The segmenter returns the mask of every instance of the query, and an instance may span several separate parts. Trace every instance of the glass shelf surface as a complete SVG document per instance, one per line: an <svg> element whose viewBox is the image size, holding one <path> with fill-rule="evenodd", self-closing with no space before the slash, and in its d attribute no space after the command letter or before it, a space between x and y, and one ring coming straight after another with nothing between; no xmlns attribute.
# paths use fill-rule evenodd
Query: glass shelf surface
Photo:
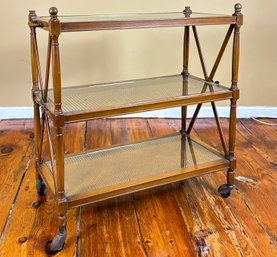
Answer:
<svg viewBox="0 0 277 257"><path fill-rule="evenodd" d="M184 96L189 96L203 93L212 94L219 92L230 92L230 90L215 83L208 83L195 77L190 76L188 80L184 80L182 75L176 75L172 76L154 78L105 84L91 85L76 87L62 88L62 108L64 112L76 112L86 110L99 110L112 109L116 107L125 106L137 105L149 102L158 102L167 101L168 99L181 98ZM53 89L48 91L48 101L54 103Z"/></svg>
<svg viewBox="0 0 277 257"><path fill-rule="evenodd" d="M168 13L148 13L126 14L106 14L84 15L78 15L62 16L58 16L61 23L95 22L124 21L141 21L162 20L166 20L185 19L196 18L225 17L229 15L216 14L198 13L191 13L190 17L186 17L182 12L170 12ZM49 16L42 16L37 19L42 20L48 22L49 20Z"/></svg>
<svg viewBox="0 0 277 257"><path fill-rule="evenodd" d="M163 174L168 172L180 170L180 174L184 168L193 167L197 170L199 165L225 159L221 155L211 151L188 137L176 134L165 137L157 138L132 144L94 151L86 153L73 155L65 158L65 191L67 197L91 191L142 179L156 175ZM51 171L51 162L47 161L45 164L50 173Z"/></svg>

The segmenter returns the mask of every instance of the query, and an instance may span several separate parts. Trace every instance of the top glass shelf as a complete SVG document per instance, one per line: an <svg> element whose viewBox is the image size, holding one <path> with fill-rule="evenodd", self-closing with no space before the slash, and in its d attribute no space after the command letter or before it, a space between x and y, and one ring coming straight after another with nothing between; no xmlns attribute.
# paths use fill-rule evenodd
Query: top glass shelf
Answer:
<svg viewBox="0 0 277 257"><path fill-rule="evenodd" d="M149 13L127 14L111 14L89 15L58 16L58 18L61 23L61 31L71 31L94 30L119 29L137 28L158 27L175 27L189 25L201 25L224 24L236 24L236 17L231 15L200 13L194 12L189 15L187 15L182 12L170 12L168 13ZM50 17L48 16L41 16L41 17L32 18L34 22L38 22L42 24L44 29L48 30Z"/></svg>

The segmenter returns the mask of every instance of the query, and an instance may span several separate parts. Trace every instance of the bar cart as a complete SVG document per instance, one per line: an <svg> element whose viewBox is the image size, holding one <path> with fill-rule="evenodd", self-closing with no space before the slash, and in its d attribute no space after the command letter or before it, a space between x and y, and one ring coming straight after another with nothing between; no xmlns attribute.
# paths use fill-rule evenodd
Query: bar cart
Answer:
<svg viewBox="0 0 277 257"><path fill-rule="evenodd" d="M58 16L58 10L54 7L49 9L50 17L36 15L35 11L29 11L29 25L31 32L31 50L34 111L34 121L36 164L36 187L39 196L43 195L46 186L56 199L59 212L59 225L57 234L52 241L47 242L45 249L48 254L54 254L63 249L66 237L66 214L68 209L153 187L213 172L225 170L227 174L227 183L220 186L217 191L224 197L229 197L234 185L234 172L236 165L236 159L234 155L236 127L236 104L239 97L238 80L240 28L243 22L240 4L236 4L234 15L222 15L195 13L187 6L183 12L169 13L72 16ZM181 74L137 80L66 88L62 83L59 50L59 36L65 32L151 28L160 28L163 27L184 27L183 58L183 69ZM182 113L182 126L179 133L154 138L127 145L120 145L73 154L66 155L64 151L63 128L66 123L166 108L181 107ZM211 103L223 149L222 153L193 138L190 133L203 103ZM196 27L207 25L228 25L226 36L210 73L207 72ZM226 87L213 80L226 47L233 33L233 38L231 87ZM229 144L226 144L217 112L215 101L230 99ZM190 34L194 36L203 72L203 79L190 75L188 70ZM37 27L49 32L45 77L43 82L36 34ZM44 139L46 133L51 160L43 160L42 152ZM198 104L188 127L186 126L187 114L187 105ZM49 77L51 69L53 89L49 88Z"/></svg>

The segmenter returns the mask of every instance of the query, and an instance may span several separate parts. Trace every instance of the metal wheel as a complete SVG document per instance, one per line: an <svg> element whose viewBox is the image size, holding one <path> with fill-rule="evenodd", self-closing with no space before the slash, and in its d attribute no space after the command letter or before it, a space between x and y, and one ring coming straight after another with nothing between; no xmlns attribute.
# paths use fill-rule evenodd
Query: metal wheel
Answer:
<svg viewBox="0 0 277 257"><path fill-rule="evenodd" d="M218 193L224 198L226 198L230 197L232 188L227 184L225 184L221 185L218 189Z"/></svg>

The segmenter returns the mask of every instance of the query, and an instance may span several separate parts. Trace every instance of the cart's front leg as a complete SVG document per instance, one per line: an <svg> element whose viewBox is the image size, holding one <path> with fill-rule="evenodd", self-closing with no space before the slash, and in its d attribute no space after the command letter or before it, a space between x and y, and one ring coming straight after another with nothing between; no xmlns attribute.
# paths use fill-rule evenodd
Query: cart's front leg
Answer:
<svg viewBox="0 0 277 257"><path fill-rule="evenodd" d="M38 72L39 74L38 59L37 45L36 34L36 24L32 22L33 18L37 17L35 11L30 11L29 14L30 37L31 55L32 80L33 85L32 89L32 93L34 106L34 143L35 147L36 165L36 187L38 195L40 196L44 195L45 185L39 173L39 166L41 163L41 156L40 152L41 144L40 146L41 140L41 135L40 112L40 108L38 103L36 102L35 97L35 92L38 92L40 88L39 85L39 77Z"/></svg>
<svg viewBox="0 0 277 257"><path fill-rule="evenodd" d="M222 197L227 198L231 195L231 191L234 187L234 173L236 166L236 159L234 153L235 144L236 132L236 104L238 95L238 91L235 91L234 94L233 98L231 100L230 120L229 123L229 156L230 166L227 172L227 184L224 184L219 187L218 190Z"/></svg>
<svg viewBox="0 0 277 257"><path fill-rule="evenodd" d="M47 241L46 245L45 246L45 250L46 254L51 255L53 255L62 250L64 247L67 233L66 232L66 207L63 207L64 203L59 206L59 211L60 213L58 219L59 224L58 228L58 232L52 241Z"/></svg>
<svg viewBox="0 0 277 257"><path fill-rule="evenodd" d="M64 184L64 152L63 131L63 127L59 125L59 121L56 128L55 139L55 145L56 165L55 170L56 170L55 174L56 184L56 192L59 209L58 226L58 232L52 241L48 241L45 246L45 250L48 255L52 255L60 251L64 248L66 237L66 222L67 202L65 197Z"/></svg>
<svg viewBox="0 0 277 257"><path fill-rule="evenodd" d="M237 115L236 114L237 100L239 99L238 78L239 63L240 45L240 28L243 22L243 16L241 13L241 8L242 8L241 4L235 4L235 13L232 15L237 17L236 25L234 27L233 56L232 57L232 82L231 89L233 93L231 101L229 128L229 156L230 166L227 173L227 184L222 185L218 188L218 192L224 197L226 198L230 196L231 191L234 187L234 171L236 167L236 160L234 152L235 148L236 132L236 119Z"/></svg>
<svg viewBox="0 0 277 257"><path fill-rule="evenodd" d="M54 94L55 116L54 120L55 132L54 140L55 158L55 168L54 172L56 195L56 199L58 203L59 210L58 223L58 231L56 235L52 241L48 241L45 246L45 250L48 255L52 255L60 251L64 248L66 237L66 222L67 202L65 197L64 164L64 145L63 134L64 118L62 110L61 93L61 74L60 65L59 44L58 40L60 33L60 23L57 16L58 11L56 7L52 7L48 10L51 16L50 23L51 49L52 47L52 70L53 88Z"/></svg>

